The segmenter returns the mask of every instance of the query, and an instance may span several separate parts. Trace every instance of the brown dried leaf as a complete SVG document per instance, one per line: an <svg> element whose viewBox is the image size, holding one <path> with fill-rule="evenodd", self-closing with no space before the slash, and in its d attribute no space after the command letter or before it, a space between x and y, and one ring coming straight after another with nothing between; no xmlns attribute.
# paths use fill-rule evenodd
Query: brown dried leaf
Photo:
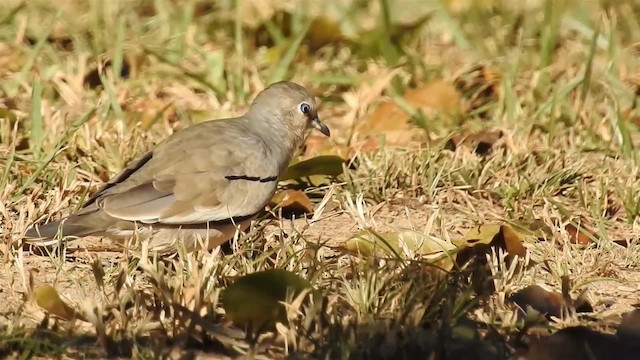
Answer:
<svg viewBox="0 0 640 360"><path fill-rule="evenodd" d="M329 141L327 137L321 134L312 133L307 138L304 145L303 159L306 160L318 156L333 155L338 156L344 159L348 159L354 155L353 152L354 150L347 146L335 144Z"/></svg>
<svg viewBox="0 0 640 360"><path fill-rule="evenodd" d="M584 291L574 300L571 296L570 292L571 288L571 282L569 276L562 276L562 292L550 292L537 285L531 285L511 295L508 299L515 303L525 311L528 305L535 310L543 314L548 318L553 317L561 317L564 308L573 307L577 313L588 312L592 312L593 308L586 296L586 291Z"/></svg>
<svg viewBox="0 0 640 360"><path fill-rule="evenodd" d="M614 335L601 333L590 329L584 326L576 326L563 329L550 336L539 339L532 342L525 359L530 360L559 360L572 359L629 360L637 358L638 350L637 346L623 342Z"/></svg>
<svg viewBox="0 0 640 360"><path fill-rule="evenodd" d="M596 235L591 231L583 226L582 224L579 228L574 225L570 223L565 226L565 229L569 235L569 239L571 243L576 244L584 245L588 245L593 242L593 239L596 239Z"/></svg>
<svg viewBox="0 0 640 360"><path fill-rule="evenodd" d="M483 224L471 230L462 238L453 240L453 242L459 249L456 259L456 263L468 273L471 275L471 280L474 289L478 294L485 295L492 293L495 289L493 282L489 280L491 275L487 263L486 255L490 253L492 248L497 248L505 250L508 254L507 260L511 261L515 255L522 257L526 255L526 250L523 244L524 240L523 235L514 230L511 226L498 224Z"/></svg>
<svg viewBox="0 0 640 360"><path fill-rule="evenodd" d="M275 194L271 201L271 208L278 206L284 211L298 214L300 213L305 214L312 213L314 209L312 202L304 192L298 190L289 189L282 191Z"/></svg>
<svg viewBox="0 0 640 360"><path fill-rule="evenodd" d="M386 143L395 144L403 145L418 140L425 135L424 130L411 126L410 116L393 101L384 101L377 109L358 125L357 129L360 134L367 136L373 136L384 135ZM407 104L422 112L427 116L432 116L437 113L451 116L457 114L461 111L461 99L456 89L450 84L442 80L434 80L424 85L409 90L404 94L403 99Z"/></svg>
<svg viewBox="0 0 640 360"><path fill-rule="evenodd" d="M640 339L640 309L636 309L624 315L623 316L622 321L617 330L616 334L621 340L626 341L637 344Z"/></svg>
<svg viewBox="0 0 640 360"><path fill-rule="evenodd" d="M510 255L525 256L526 252L524 245L524 237L518 232L508 225L494 224L483 224L471 230L463 237L459 239L453 240L453 243L461 249L457 256L461 264L469 260L470 257L479 255L483 256L488 252L491 247L497 247L507 251Z"/></svg>
<svg viewBox="0 0 640 360"><path fill-rule="evenodd" d="M528 305L535 310L548 316L559 317L561 316L563 307L566 306L562 293L558 292L550 292L537 285L531 285L511 295L509 300L515 303L525 311Z"/></svg>

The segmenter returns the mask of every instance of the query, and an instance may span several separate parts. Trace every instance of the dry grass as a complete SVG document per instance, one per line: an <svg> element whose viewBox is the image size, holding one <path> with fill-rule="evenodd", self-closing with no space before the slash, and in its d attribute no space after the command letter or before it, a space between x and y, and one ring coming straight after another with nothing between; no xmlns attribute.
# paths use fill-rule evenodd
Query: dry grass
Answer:
<svg viewBox="0 0 640 360"><path fill-rule="evenodd" d="M504 1L324 1L322 7L303 1L87 1L10 1L0 4L0 252L3 266L0 275L0 355L15 358L45 357L232 358L245 354L258 358L439 358L508 358L525 346L531 319L522 319L506 297L533 283L560 292L562 276L571 278L573 295L585 290L594 310L587 315L573 312L537 327L552 330L580 324L610 333L639 301L640 170L636 148L640 113L636 106L640 74L638 5L614 1L527 1L527 8ZM32 223L71 213L94 190L136 156L176 130L207 119L238 114L267 83L290 78L312 89L321 101L320 113L335 135L325 145L312 136L300 156L307 158L320 153L349 153L354 165L332 181L301 185L317 207L313 218L290 219L264 215L247 234L240 234L225 250L178 254L165 258L115 247L105 239L87 238L48 253L12 246ZM536 224L546 228L539 240L525 243L529 255L512 264L500 250L487 256L494 290L490 293L475 292L468 270L455 268L449 273L437 272L420 252L405 251L394 258L355 257L341 251L352 234L364 229L381 233L412 229L449 243L477 224L508 223L520 229ZM284 268L309 280L322 296L289 307L289 321L258 337L226 318L220 302L220 292L237 277L271 268ZM51 284L85 320L58 320L33 303L33 288ZM503 137L488 144L492 151L461 145L451 150L446 138L499 129ZM403 93L441 78L458 96L444 99L440 92L425 93L427 105L403 100ZM373 114L389 98L409 114L409 123L398 128ZM573 243L567 224L591 228L593 240L587 246ZM370 139L382 133L390 139L385 147ZM444 113L442 102L455 104L454 115Z"/></svg>

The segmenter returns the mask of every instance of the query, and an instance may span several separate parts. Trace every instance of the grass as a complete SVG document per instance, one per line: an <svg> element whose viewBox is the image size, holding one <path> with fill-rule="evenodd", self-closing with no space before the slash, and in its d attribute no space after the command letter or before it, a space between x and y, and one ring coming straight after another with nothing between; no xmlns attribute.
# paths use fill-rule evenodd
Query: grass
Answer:
<svg viewBox="0 0 640 360"><path fill-rule="evenodd" d="M537 336L580 325L611 334L638 302L640 205L637 98L640 74L638 6L628 2L529 1L525 6L505 1L325 1L323 7L308 1L108 1L10 1L0 4L0 247L2 262L0 288L0 355L15 358L81 357L188 358L252 357L257 358L506 358L535 349ZM281 185L303 190L315 205L315 215L293 217L267 214L223 249L159 257L142 249L121 249L105 239L87 238L48 253L13 245L32 223L63 216L134 158L176 130L204 120L240 114L264 85L287 78L309 87L320 98L320 114L332 130L328 143L311 133L299 159L330 153L348 157L350 164L338 178L315 176ZM516 260L495 245L476 254L476 265L453 263L450 270L440 272L426 254L405 248L386 256L357 256L348 251L349 239L361 229L380 235L410 229L449 244L480 224L507 223L525 235L526 256ZM257 335L228 319L220 293L240 276L272 268L283 268L309 280L321 295L302 302L290 297L286 319L272 331ZM530 284L561 292L564 276L572 282L563 295L574 298L584 290L594 310L586 315L570 306L560 318L524 317L508 298ZM32 291L45 283L53 286L81 318L66 321L36 305ZM440 78L455 95L450 98L424 88ZM583 229L588 243L579 245L569 225ZM456 116L447 113L445 103L455 103ZM383 113L384 103L401 111ZM499 139L486 136L499 129Z"/></svg>

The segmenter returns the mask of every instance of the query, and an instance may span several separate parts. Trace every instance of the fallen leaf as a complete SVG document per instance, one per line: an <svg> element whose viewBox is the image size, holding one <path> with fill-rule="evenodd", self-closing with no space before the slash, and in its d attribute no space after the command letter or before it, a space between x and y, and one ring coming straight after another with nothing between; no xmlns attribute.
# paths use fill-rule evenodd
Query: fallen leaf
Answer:
<svg viewBox="0 0 640 360"><path fill-rule="evenodd" d="M550 317L560 317L562 313L562 309L565 303L562 293L558 292L550 292L537 285L531 285L511 295L509 300L515 303L525 311L528 305L535 310Z"/></svg>
<svg viewBox="0 0 640 360"><path fill-rule="evenodd" d="M471 230L461 238L452 241L456 246L461 249L458 255L459 263L462 264L473 255L479 255L483 256L488 251L490 247L497 247L507 251L511 255L516 255L523 258L527 252L524 246L524 237L518 232L508 225L494 224L483 224Z"/></svg>
<svg viewBox="0 0 640 360"><path fill-rule="evenodd" d="M286 322L286 310L282 302L287 300L288 291L295 297L306 289L313 289L310 282L288 271L281 269L271 269L250 274L237 279L234 283L221 292L221 297L226 316L235 323L247 325L256 330L264 329L274 326L276 322Z"/></svg>
<svg viewBox="0 0 640 360"><path fill-rule="evenodd" d="M616 334L621 340L626 342L638 344L640 339L640 310L637 309L623 315L621 324L617 328Z"/></svg>
<svg viewBox="0 0 640 360"><path fill-rule="evenodd" d="M526 255L526 250L523 244L524 240L524 236L508 225L494 224L483 224L471 230L461 238L452 240L459 250L456 257L456 262L463 272L470 275L470 280L476 293L482 295L493 293L495 289L494 283L491 280L491 272L487 264L487 260L486 255L491 253L492 248L504 249L508 253L507 262L517 255L521 258Z"/></svg>
<svg viewBox="0 0 640 360"><path fill-rule="evenodd" d="M398 144L402 145L417 140L426 135L423 129L411 125L411 116L394 101L387 101L380 104L378 108L363 121L358 124L357 131L364 136L378 136L383 135L386 142L390 144ZM417 111L421 111L425 116L432 117L436 114L445 115L440 120L451 118L461 112L461 99L456 89L448 83L442 80L434 80L426 84L406 91L402 99L404 103Z"/></svg>
<svg viewBox="0 0 640 360"><path fill-rule="evenodd" d="M456 89L450 84L442 80L436 79L426 84L407 91L403 97L408 103L417 107L424 111L427 115L439 112L446 114L453 115L458 114L461 110L461 101L460 96Z"/></svg>
<svg viewBox="0 0 640 360"><path fill-rule="evenodd" d="M47 312L55 316L65 320L77 319L81 319L78 313L61 299L55 288L49 285L44 285L34 289L34 297L38 306L42 308Z"/></svg>
<svg viewBox="0 0 640 360"><path fill-rule="evenodd" d="M567 276L562 276L562 292L556 292L548 291L537 285L531 285L509 296L509 300L515 303L522 309L526 311L528 306L536 311L545 315L549 319L552 317L561 317L564 308L572 308L578 313L589 312L593 312L593 308L586 296L586 291L581 292L576 299L572 299L570 292L571 288L571 279Z"/></svg>
<svg viewBox="0 0 640 360"><path fill-rule="evenodd" d="M322 175L336 177L343 173L343 165L345 160L339 156L331 155L319 156L306 160L301 161L289 166L288 168L280 179L280 181L299 179L316 175Z"/></svg>
<svg viewBox="0 0 640 360"><path fill-rule="evenodd" d="M335 144L329 141L329 139L324 135L313 132L307 137L304 145L303 160L307 160L319 156L327 156L332 155L337 156L343 159L347 159L352 158L355 152L351 147L345 145Z"/></svg>
<svg viewBox="0 0 640 360"><path fill-rule="evenodd" d="M436 359L452 359L479 360L498 359L505 358L501 349L505 341L505 336L498 331L491 327L484 326L477 321L467 316L460 316L455 321L450 324L446 324L441 331L442 336L437 340L443 344L436 346L436 349L442 349Z"/></svg>
<svg viewBox="0 0 640 360"><path fill-rule="evenodd" d="M550 336L534 340L531 344L528 352L525 357L528 360L560 360L571 359L626 360L637 359L639 349L637 345L624 343L614 335L602 333L592 330L584 326L576 326L563 329Z"/></svg>
<svg viewBox="0 0 640 360"><path fill-rule="evenodd" d="M309 50L314 51L327 44L340 41L345 39L339 26L336 21L324 15L321 15L314 18L312 21L306 37L307 42L309 46Z"/></svg>
<svg viewBox="0 0 640 360"><path fill-rule="evenodd" d="M579 228L574 225L570 223L565 226L565 229L569 235L569 239L571 243L576 244L584 245L588 245L593 242L596 237L594 233L582 225Z"/></svg>
<svg viewBox="0 0 640 360"><path fill-rule="evenodd" d="M366 257L373 256L386 256L390 257L401 256L407 252L419 254L422 260L431 260L432 264L445 271L450 271L453 267L455 245L442 239L427 235L411 230L406 230L398 232L379 233L365 230L356 234L346 242L345 248L348 252L362 255Z"/></svg>
<svg viewBox="0 0 640 360"><path fill-rule="evenodd" d="M297 214L306 214L313 213L314 208L312 202L304 192L298 190L286 189L275 194L271 201L270 205L272 208L279 206L284 211Z"/></svg>
<svg viewBox="0 0 640 360"><path fill-rule="evenodd" d="M514 230L511 226L507 225L502 225L500 228L507 252L510 254L515 255L522 257L526 256L526 250L523 245L524 241L524 237L518 232Z"/></svg>

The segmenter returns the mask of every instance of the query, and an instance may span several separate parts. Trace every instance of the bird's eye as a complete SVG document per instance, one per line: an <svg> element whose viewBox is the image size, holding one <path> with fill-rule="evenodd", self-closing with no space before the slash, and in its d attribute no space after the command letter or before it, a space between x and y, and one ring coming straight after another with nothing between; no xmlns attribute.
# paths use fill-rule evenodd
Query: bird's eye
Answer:
<svg viewBox="0 0 640 360"><path fill-rule="evenodd" d="M307 115L311 112L311 107L308 103L304 102L302 102L299 106L300 111L304 114Z"/></svg>

